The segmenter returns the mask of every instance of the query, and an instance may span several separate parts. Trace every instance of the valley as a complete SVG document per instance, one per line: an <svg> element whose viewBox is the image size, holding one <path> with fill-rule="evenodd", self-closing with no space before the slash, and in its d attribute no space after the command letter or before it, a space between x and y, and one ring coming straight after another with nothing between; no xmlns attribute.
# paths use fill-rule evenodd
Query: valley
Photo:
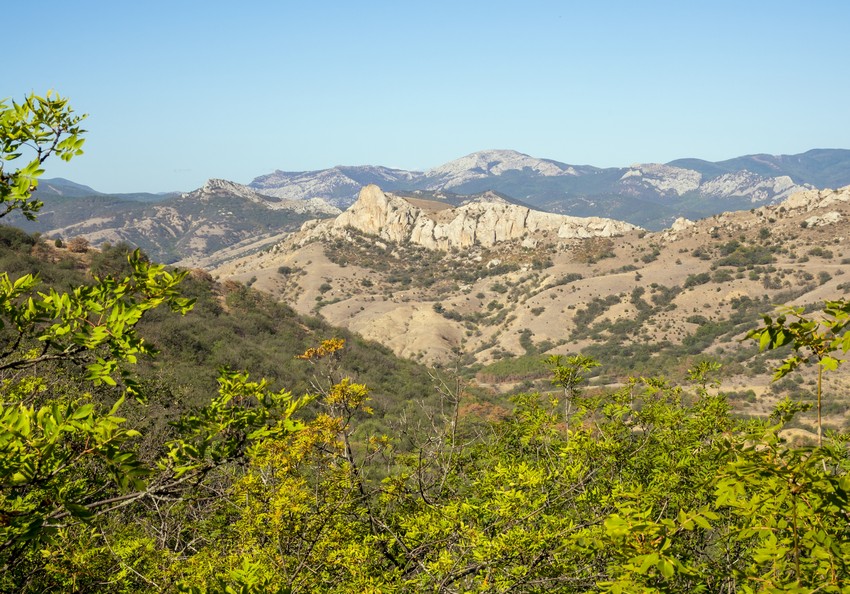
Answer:
<svg viewBox="0 0 850 594"><path fill-rule="evenodd" d="M788 391L809 398L813 369L800 376L803 384L780 388L769 381L779 353L759 353L755 342L743 340L761 316L781 305L812 307L850 292L848 235L850 189L801 192L776 205L717 215L698 221L678 220L671 228L657 232L600 221L579 233L557 232L550 228L509 226L515 208L490 202L487 226L468 226L467 235L441 233L448 243L443 250L416 233L428 216L413 200L385 194L373 185L362 191L359 201L337 219L311 224L263 252L235 260L211 271L217 278L241 282L291 305L302 314L316 315L391 348L398 356L438 366L462 365L497 392L529 387L548 375L542 359L549 354L585 353L605 362L595 381L614 385L632 375L658 373L680 378L695 361L709 357L725 364L723 389L742 394L735 405L742 414L766 415ZM847 373L830 374L834 426L845 424ZM432 209L429 218L456 221L464 207ZM495 229L512 229L516 235L492 241Z"/></svg>
<svg viewBox="0 0 850 594"><path fill-rule="evenodd" d="M512 151L480 151L421 173L371 166L260 176L247 186L215 179L193 192L164 195L106 195L64 180L46 180L40 192L48 204L36 222L14 221L51 238L83 237L94 246L139 245L154 258L181 267L209 270L220 282L234 282L262 292L308 316L314 316L390 348L395 355L430 366L463 368L464 374L501 396L523 389L546 388L547 371L541 360L552 354L585 353L606 363L593 373L595 385L617 385L630 376L660 372L680 380L694 362L708 357L724 363L723 389L739 395L733 403L739 414L765 415L787 394L810 399L813 369L797 376L803 384L770 383L780 352L759 353L756 344L742 339L763 315L782 305L811 307L846 294L848 190L815 189L827 182L846 182L850 151L818 150L791 156L752 155L715 163L692 159L611 169L569 165ZM850 400L841 396L832 400L832 426L843 427ZM841 369L829 377L838 395L850 383ZM811 414L799 423L810 430Z"/></svg>

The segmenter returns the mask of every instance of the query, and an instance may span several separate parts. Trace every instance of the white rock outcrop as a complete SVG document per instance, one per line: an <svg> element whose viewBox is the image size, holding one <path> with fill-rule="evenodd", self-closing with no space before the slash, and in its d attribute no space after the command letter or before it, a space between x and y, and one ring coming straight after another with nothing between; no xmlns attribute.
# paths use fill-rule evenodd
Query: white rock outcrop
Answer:
<svg viewBox="0 0 850 594"><path fill-rule="evenodd" d="M799 191L807 189L807 186L796 185L789 176L782 176L766 178L746 170L737 172L724 174L702 184L699 190L704 194L721 197L738 196L747 196L755 203L778 202Z"/></svg>
<svg viewBox="0 0 850 594"><path fill-rule="evenodd" d="M639 228L628 223L597 217L575 217L537 211L503 201L475 202L429 214L402 198L382 191L374 184L363 188L356 202L335 219L316 223L305 224L303 242L324 234L341 234L350 228L396 243L410 242L431 249L467 248L476 245L488 247L500 242L516 240L526 241L533 236L557 237L563 239L621 235Z"/></svg>
<svg viewBox="0 0 850 594"><path fill-rule="evenodd" d="M810 217L805 220L807 227L817 227L824 226L836 223L844 219L841 213L834 211L830 211L821 216L816 216Z"/></svg>
<svg viewBox="0 0 850 594"><path fill-rule="evenodd" d="M653 188L663 194L669 194L682 195L700 188L701 174L695 171L667 165L651 163L633 165L619 180L624 185L641 185Z"/></svg>
<svg viewBox="0 0 850 594"><path fill-rule="evenodd" d="M291 200L258 192L247 186L222 179L209 179L202 187L192 192L181 194L182 199L195 199L203 201L222 196L229 198L236 198L255 203L271 210L287 210L301 214L328 215L337 215L342 211L319 198L304 200Z"/></svg>
<svg viewBox="0 0 850 594"><path fill-rule="evenodd" d="M825 190L811 190L799 192L794 194L779 205L789 210L797 210L801 209L810 212L816 209L826 208L839 203L850 202L850 186L846 186L836 190L829 189Z"/></svg>

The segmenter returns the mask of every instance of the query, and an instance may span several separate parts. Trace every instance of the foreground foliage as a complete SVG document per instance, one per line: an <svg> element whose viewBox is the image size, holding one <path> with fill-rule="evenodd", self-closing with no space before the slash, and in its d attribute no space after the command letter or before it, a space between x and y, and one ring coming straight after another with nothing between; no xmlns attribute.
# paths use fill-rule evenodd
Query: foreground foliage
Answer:
<svg viewBox="0 0 850 594"><path fill-rule="evenodd" d="M688 391L657 378L637 378L615 392L590 394L569 390L573 413L567 430L562 399L536 393L518 396L514 413L506 420L483 425L456 415L464 394L446 391L446 415L434 419L433 434L412 451L397 450L391 437L373 436L365 444L352 441L357 415L368 403L367 387L334 377L342 341L328 341L300 357L316 366L318 377L326 379L314 395L324 410L301 427L259 440L249 451L250 463L244 470L220 476L205 496L167 501L139 501L106 517L87 519L41 550L40 587L80 587L82 575L87 589L111 591L117 575L125 591L260 592L553 592L841 592L850 576L850 552L848 455L844 438L831 434L822 448L789 448L778 435L794 408L786 407L770 420L742 423L731 418L725 398L711 389L712 365L692 369L695 385ZM554 377L578 379L570 365L587 366L587 360L555 360Z"/></svg>

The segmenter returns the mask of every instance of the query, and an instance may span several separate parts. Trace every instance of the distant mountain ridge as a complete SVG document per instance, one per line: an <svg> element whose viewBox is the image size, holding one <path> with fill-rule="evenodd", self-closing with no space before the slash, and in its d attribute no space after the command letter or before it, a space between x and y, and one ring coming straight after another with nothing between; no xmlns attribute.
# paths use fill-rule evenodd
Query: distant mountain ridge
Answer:
<svg viewBox="0 0 850 594"><path fill-rule="evenodd" d="M795 183L808 184L820 188L838 188L850 184L850 150L840 149L815 149L796 155L772 155L764 154L748 155L714 163L697 159L681 159L670 162L669 165L697 170L706 178L715 178L721 175L746 170L765 177L780 175L788 175Z"/></svg>
<svg viewBox="0 0 850 594"><path fill-rule="evenodd" d="M98 191L86 185L81 184L62 178L46 178L40 180L35 194L40 200L59 198L86 198L96 196L108 196L122 200L142 202L157 202L179 195L179 192L150 193L139 192L135 193L127 193L109 194Z"/></svg>
<svg viewBox="0 0 850 594"><path fill-rule="evenodd" d="M27 221L19 216L12 216L6 221L29 231L36 231L64 239L81 236L97 246L106 242L115 243L123 241L144 249L154 260L186 266L213 265L217 262L213 254L221 253L221 257L261 248L266 243L277 241L282 235L298 229L306 220L337 215L341 211L318 198L294 201L261 194L248 187L225 180L210 179L199 189L183 194L160 196L154 202L148 194L136 199L133 194L109 195L96 192L78 195L92 189L66 180L43 180L39 187L47 191L38 195L46 202L36 222Z"/></svg>
<svg viewBox="0 0 850 594"><path fill-rule="evenodd" d="M619 168L600 168L588 165L572 165L549 159L540 159L512 150L489 150L476 152L423 172L372 166L340 166L312 172L275 172L257 178L248 185L261 193L292 199L322 198L342 209L354 202L361 188L369 184L376 184L386 191L398 192L425 191L432 192L449 191L459 195L495 191L540 209L562 214L614 218L652 229L663 229L679 216L695 219L727 211L778 203L797 191L816 188L837 188L850 184L850 149L816 149L797 155L750 155L714 163L697 159L679 159L666 164L640 164Z"/></svg>
<svg viewBox="0 0 850 594"><path fill-rule="evenodd" d="M681 159L665 164L639 164L621 168L601 168L536 158L513 150L482 150L425 171L409 171L377 166L341 166L311 172L275 172L257 178L248 186L213 178L193 192L162 194L105 194L90 187L59 178L41 180L36 195L46 203L36 223L10 216L6 222L56 237L84 236L95 245L105 242L125 241L143 248L156 260L187 265L213 265L272 243L310 219L333 217L353 203L363 187L373 184L397 196L458 207L470 201L503 201L533 210L576 217L594 217L622 221L651 230L667 229L680 217L695 220L726 212L776 204L797 191L850 185L850 149L819 149L796 155L751 155L714 163L696 159Z"/></svg>

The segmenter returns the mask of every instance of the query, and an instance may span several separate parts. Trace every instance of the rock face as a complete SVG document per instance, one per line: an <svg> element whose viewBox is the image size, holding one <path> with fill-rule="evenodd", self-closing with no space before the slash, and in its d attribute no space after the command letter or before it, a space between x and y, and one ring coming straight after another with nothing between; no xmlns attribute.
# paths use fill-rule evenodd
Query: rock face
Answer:
<svg viewBox="0 0 850 594"><path fill-rule="evenodd" d="M792 195L779 205L789 210L803 210L806 212L810 212L814 210L826 208L839 203L850 202L850 186L846 186L836 190L812 190L799 192Z"/></svg>
<svg viewBox="0 0 850 594"><path fill-rule="evenodd" d="M782 176L766 178L745 170L740 172L724 174L702 184L700 190L703 194L717 197L736 196L748 197L754 203L776 203L788 197L795 192L799 191L805 187L798 185L788 176Z"/></svg>
<svg viewBox="0 0 850 594"><path fill-rule="evenodd" d="M208 201L214 198L224 197L233 200L239 199L254 203L272 210L287 210L294 213L332 216L341 213L340 209L319 198L314 198L303 200L293 200L260 193L247 186L222 179L209 179L202 187L192 192L182 194L180 198L202 201Z"/></svg>
<svg viewBox="0 0 850 594"><path fill-rule="evenodd" d="M670 194L679 196L696 190L700 187L701 176L698 172L673 166L658 164L633 165L619 180L624 188L634 188L635 186L653 189L663 196Z"/></svg>
<svg viewBox="0 0 850 594"><path fill-rule="evenodd" d="M306 226L309 238L328 233L339 234L350 228L395 243L412 243L431 249L467 248L476 245L488 247L501 242L516 240L527 240L535 236L566 239L621 235L639 228L631 224L597 217L582 218L541 212L504 201L474 201L455 208L449 208L433 213L428 213L400 197L383 192L378 186L370 185L362 189L357 201L336 219Z"/></svg>
<svg viewBox="0 0 850 594"><path fill-rule="evenodd" d="M469 181L504 175L509 172L524 172L531 175L548 177L569 175L574 176L581 174L574 167L549 160L539 159L511 150L488 150L470 154L435 168L430 169L423 174L423 178L427 180L423 187L433 190L446 190L458 187Z"/></svg>

